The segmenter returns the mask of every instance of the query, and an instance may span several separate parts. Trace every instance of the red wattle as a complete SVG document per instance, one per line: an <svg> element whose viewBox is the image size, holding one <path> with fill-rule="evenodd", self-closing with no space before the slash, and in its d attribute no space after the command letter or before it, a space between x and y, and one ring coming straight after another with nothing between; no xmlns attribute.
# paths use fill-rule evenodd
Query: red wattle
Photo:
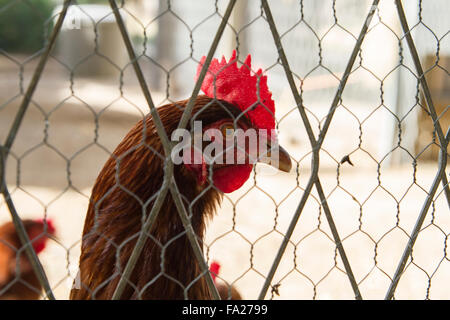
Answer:
<svg viewBox="0 0 450 320"><path fill-rule="evenodd" d="M38 254L44 250L46 246L45 239L39 239L39 240L34 242L33 245L34 251L35 249L36 254Z"/></svg>
<svg viewBox="0 0 450 320"><path fill-rule="evenodd" d="M240 188L248 179L254 166L246 164L241 165L237 165L226 167L219 169L215 170L213 174L213 180L214 184L218 189L224 193L230 193Z"/></svg>

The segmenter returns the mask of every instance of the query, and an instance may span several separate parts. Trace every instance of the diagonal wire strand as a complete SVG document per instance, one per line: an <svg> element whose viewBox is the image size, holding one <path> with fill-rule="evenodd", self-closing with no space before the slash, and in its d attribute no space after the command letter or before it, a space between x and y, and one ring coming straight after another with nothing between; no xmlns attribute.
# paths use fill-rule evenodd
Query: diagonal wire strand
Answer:
<svg viewBox="0 0 450 320"><path fill-rule="evenodd" d="M411 30L408 25L403 8L401 0L396 0L398 14L404 34L400 36L396 36L402 51L401 42L405 38L416 70L416 73L403 63L402 52L399 65L408 69L417 80L416 103L423 108L433 123L433 141L418 154L414 156L401 146L401 139L402 135L401 120L397 118L399 134L398 148L407 152L413 160L414 173L413 174L414 182L399 200L390 188L385 188L381 181L381 165L384 158L380 161L376 159L367 151L362 148L362 126L366 120L361 121L356 117L360 125L359 147L355 150L360 150L367 154L378 165L377 174L378 185L362 203L358 202L360 208L359 229L355 232L361 232L370 238L375 246L374 263L374 268L382 272L389 280L390 284L385 297L387 299L395 299L395 291L405 271L409 261L428 276L427 300L429 296L432 278L436 270L431 275L413 260L413 249L415 242L419 242L419 233L429 226L424 226L426 218L431 216L431 225L440 228L434 221L437 208L437 199L440 193L444 193L450 209L450 191L446 174L447 152L450 136L450 130L444 135L446 128L442 128L445 122L442 121L445 110L439 117L434 106L431 92L429 88L425 76L430 70L423 71L419 55L415 46L419 44L418 40L413 40ZM351 35L356 42L351 53L343 76L335 77L339 82L337 90L333 92L334 96L325 118L319 120L308 108L303 105L303 87L297 88L293 77L301 79L289 66L281 41L286 33L291 31L293 27L282 34L280 38L267 0L261 0L260 18L267 21L277 48L279 60L274 65L278 64L282 66L294 98L299 113L311 144L311 150L308 154L311 158L311 167L309 179L305 187L299 187L299 166L297 166L297 185L292 192L298 188L303 193L291 218L286 232L277 231L282 237L282 242L279 247L276 255L267 276L257 271L257 273L265 280L258 299L265 299L274 277L278 270L288 245L293 244L291 238L298 225L299 219L305 209L308 200L314 200L315 204L319 205L318 230L323 232L320 227L321 214L325 214L332 236L326 234L327 238L335 245L334 268L346 274L354 292L356 299L362 299L359 288L368 276L370 272L357 283L354 276L342 242L349 238L352 234L346 236L341 239L335 224L328 199L334 190L327 197L323 190L321 180L319 176L320 160L319 156L323 152L329 156L333 156L322 145L333 120L335 111L341 106L349 112L354 114L344 106L341 99L352 70L358 54L361 60L359 67L372 74L381 83L381 102L384 106L383 90L384 80L388 77L379 78L368 68L363 65L363 53L361 49L361 44L366 33L371 32L368 28L374 14L378 15L379 24L389 28L382 20L380 11L376 12L379 1L374 1L358 38L339 24L336 15L336 8L337 0L333 0L333 9L335 24ZM112 298L119 299L127 285L134 286L129 280L138 259L149 236L148 232L156 220L167 196L172 198L177 210L185 232L193 251L193 257L198 263L201 270L198 276L185 290L185 297L190 286L204 276L208 286L214 298L219 298L210 274L203 250L207 248L206 257L210 255L210 246L203 248L202 240L197 237L192 228L191 222L183 196L179 192L177 184L173 178L174 166L169 156L173 146L159 116L158 111L152 99L153 90L151 94L147 85L141 65L140 59L144 57L149 58L146 54L141 55L135 51L125 23L120 13L124 11L128 14L132 15L127 9L124 0L118 3L114 0L108 0L113 10L117 25L122 37L132 65L150 112L147 116L152 116L155 123L157 133L163 146L166 157L164 164L164 177L161 187L152 198L144 206L151 205L145 212L147 216L137 237L136 243L122 273ZM32 251L29 239L26 233L19 215L10 196L15 192L12 186L8 189L6 182L6 161L11 157L10 161L15 159L20 163L23 157L15 154L11 147L20 128L23 119L30 103L34 103L32 98L47 59L41 57L36 68L33 72L30 83L24 93L23 86L23 64L15 62L21 69L21 91L24 96L10 128L5 141L5 146L0 146L0 190L5 200L6 208L10 211L14 225L17 231L26 254ZM371 197L378 187L393 198L397 207L396 226L377 240L363 230L362 225L363 214L362 208L367 200ZM213 56L227 24L236 34L236 41L239 49L239 36L245 28L251 25L255 19L240 30L227 23L237 0L229 0L227 8L223 16L218 11L218 1L215 0L215 12L211 16L219 15L221 21L207 54L206 59L178 124L178 128L185 128L188 124L205 76ZM408 242L399 261L393 277L384 271L377 263L377 250L381 240L395 228L399 228L407 237ZM426 195L415 222L413 229L410 234L400 227L400 203L413 185L419 187ZM427 190L420 185L420 181L416 181L417 159L430 145L438 145L439 149L437 170L433 170L434 179L431 185ZM304 1L300 1L301 11L301 19L316 36L319 41L319 52L320 60L319 65L331 72L328 68L322 65L322 41L325 36L317 36L315 27L304 20L303 11ZM332 269L319 282L315 282L310 279L297 268L296 261L296 250L294 250L294 268L292 272L298 272L312 283L315 299L317 287ZM33 268L37 275L45 277L39 280L48 283L45 273L37 256L35 261L30 257L31 262L36 264ZM449 236L445 229L440 231L444 234L444 256L441 262L446 262L447 258ZM192 29L180 16L176 17L190 30L191 44L191 60L194 44L193 32L197 27ZM447 72L446 68L438 64L439 58L440 41L444 39L445 35L437 39L436 66ZM255 271L253 257L253 247L257 242L246 241L251 245L250 254L250 269ZM319 124L318 135L314 134L311 124L312 116ZM434 34L422 21L422 1L419 0L419 24L423 25ZM342 186L339 181L339 163L338 165L337 187L348 193L356 201L355 197ZM256 170L254 187L273 200L272 195L262 190L256 183ZM44 283L45 293L49 299L54 299L50 286L48 291ZM280 203L274 201L276 208L275 227L277 226L278 212ZM337 265L338 254L340 254L345 270ZM235 228L235 216L233 216L233 225L232 230L245 239L244 235L240 234ZM175 15L170 1L167 1L167 10ZM45 54L51 39L38 54ZM419 104L419 95L422 90L424 105ZM17 170L17 184L19 187L20 171L20 164ZM73 82L73 70L65 66L71 73L71 82ZM124 70L120 70L122 86ZM43 114L48 118L45 111L38 107ZM170 71L163 69L169 78ZM315 186L318 195L312 194ZM274 284L272 290L272 300L274 296ZM72 88L72 96L77 97ZM279 283L285 279L287 275L282 277ZM236 211L234 202L232 211ZM437 190L442 182L442 189ZM147 40L146 30L144 28L144 33ZM100 55L97 49L94 54ZM0 52L8 58L4 51ZM53 33L47 38L52 39ZM66 0L64 4L72 2ZM215 30L208 30L212 34ZM95 36L98 36L96 27ZM372 26L377 27L378 22ZM44 142L48 143L45 136ZM302 80L302 86L306 77ZM73 184L69 179L69 185ZM280 25L284 22L279 20ZM325 34L332 29L333 25ZM392 149L389 154L396 150ZM243 8L236 8L235 11ZM133 16L136 21L139 19ZM153 20L158 20L159 16ZM295 106L291 111L295 111ZM170 195L166 194L170 191Z"/></svg>
<svg viewBox="0 0 450 320"><path fill-rule="evenodd" d="M110 5L114 14L119 29L131 62L139 82L140 86L150 110L151 115L156 127L159 136L163 145L166 156L170 155L170 142L158 112L154 104L144 76L141 68L140 67L129 36L127 31L123 20L118 8L115 0L109 0Z"/></svg>
<svg viewBox="0 0 450 320"><path fill-rule="evenodd" d="M22 123L24 117L41 76L51 51L53 48L57 37L63 24L71 0L65 0L61 11L37 66L34 72L31 80L9 132L4 144L0 149L0 190L11 214L13 223L22 245L24 246L25 252L40 283L44 289L48 299L54 300L55 298L51 289L49 282L38 257L31 245L31 243L22 221L16 209L6 184L5 174L6 170L6 161L11 148Z"/></svg>
<svg viewBox="0 0 450 320"><path fill-rule="evenodd" d="M322 188L318 177L319 155L318 153L332 119L333 115L341 96L352 68L370 24L379 2L379 0L374 0L362 27L349 60L342 79L340 83L323 128L316 142L313 134L309 129L310 125L302 104L301 98L295 85L283 47L267 2L266 0L262 0L262 4L285 72L310 140L313 151L311 175L302 197L282 242L259 296L259 300L264 298L277 269L285 250L290 239L313 186L315 184L320 196L324 210L335 240L337 246L342 259L353 290L357 299L362 298L342 244L329 209L324 194L320 192Z"/></svg>
<svg viewBox="0 0 450 320"><path fill-rule="evenodd" d="M397 10L402 28L403 29L412 58L419 77L419 79L422 89L433 123L435 129L441 146L441 149L448 144L448 140L444 136L444 132L441 127L437 113L433 102L431 93L421 64L419 55L415 46L402 4L401 0L396 0L396 4ZM442 179L443 186L448 203L450 196L450 191L447 179L444 175Z"/></svg>
<svg viewBox="0 0 450 320"><path fill-rule="evenodd" d="M191 225L190 219L183 204L178 188L174 179L172 179L170 189L179 214L198 263L202 274L205 274L206 278L206 282L212 295L215 300L220 300L220 296L215 285L208 267L203 255L203 251L198 242ZM184 128L187 124L190 118L191 112L203 81L215 51L222 36L226 25L234 7L236 0L230 0L225 13L220 24L209 50L208 55L206 59L196 83L192 94L181 118L178 128ZM171 159L167 160L172 164Z"/></svg>
<svg viewBox="0 0 450 320"><path fill-rule="evenodd" d="M126 285L128 279L138 259L146 240L145 231L150 230L159 212L159 210L166 196L168 187L170 189L179 213L200 266L202 273L206 273L206 282L212 294L215 299L220 299L218 292L207 266L196 238L192 236L192 228L189 228L190 224L184 219L188 218L176 185L172 178L173 174L173 164L170 158L171 150L171 146L163 125L153 102L141 69L139 65L129 36L127 32L115 0L109 0L111 7L113 11L135 71L157 127L157 131L163 145L166 156L166 160L164 181L166 182L171 179L169 183L164 183L162 188L148 217L141 233L126 266L113 295L113 299L119 299ZM209 52L201 73L198 79L193 92L180 122L180 127L185 127L188 121L202 82L222 35L231 13L236 0L230 0L225 14L223 17L210 48ZM201 254L199 256L199 249Z"/></svg>
<svg viewBox="0 0 450 320"><path fill-rule="evenodd" d="M214 38L200 73L190 98L184 111L181 120L180 120L178 128L185 128L190 118L195 102L200 90L202 84L205 77L213 56L220 40L222 36L223 32L231 14L235 4L237 0L230 0L224 15Z"/></svg>
<svg viewBox="0 0 450 320"><path fill-rule="evenodd" d="M447 161L447 148L450 131L450 127L445 137L440 124L432 101L431 94L421 64L420 59L411 34L401 0L396 0L396 6L400 22L414 63L430 114L440 143L439 164L438 171L428 193L408 242L405 248L385 297L386 301L393 298L399 281L408 260L411 255L413 247L426 216L434 195L438 187L442 180L447 196L449 186L445 182L445 169Z"/></svg>
<svg viewBox="0 0 450 320"><path fill-rule="evenodd" d="M147 238L146 231L151 229L153 224L156 219L163 202L166 196L169 186L168 180L166 177L172 174L173 166L167 165L165 167L165 172L164 181L158 195L146 221L143 226L138 239L127 263L112 297L113 300L121 299L120 298L145 244ZM117 6L115 0L110 0L109 2L115 16L116 20L132 64L145 98L148 105L159 136L163 145L165 154L170 154L170 144L162 122L155 107L144 76L139 64L130 39L121 15Z"/></svg>
<svg viewBox="0 0 450 320"><path fill-rule="evenodd" d="M403 253L391 283L385 297L386 301L392 299L404 269L408 260L411 255L415 242L421 229L426 216L435 194L441 181L443 176L445 176L445 170L447 162L447 155L446 151L447 145L441 147L439 155L439 168L431 187L430 188L413 230L406 246ZM446 135L446 139L450 138L450 128L449 128Z"/></svg>
<svg viewBox="0 0 450 320"><path fill-rule="evenodd" d="M206 276L206 280L213 296L216 301L221 299L213 280L207 264L205 260L203 255L203 251L198 241L197 242L197 237L194 231L189 217L185 207L180 196L179 190L174 180L169 187L180 216L182 222L194 253L196 259L202 271L201 273ZM211 290L211 286L215 290ZM211 283L208 281L211 280Z"/></svg>

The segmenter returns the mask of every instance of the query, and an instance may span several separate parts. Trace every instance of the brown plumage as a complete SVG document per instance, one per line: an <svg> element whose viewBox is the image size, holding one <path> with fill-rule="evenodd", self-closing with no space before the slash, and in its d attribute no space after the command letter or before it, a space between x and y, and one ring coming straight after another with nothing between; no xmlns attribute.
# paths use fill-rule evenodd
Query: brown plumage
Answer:
<svg viewBox="0 0 450 320"><path fill-rule="evenodd" d="M72 299L110 299L120 278L120 272L126 264L136 241L143 222L150 211L157 193L161 187L164 173L162 157L158 156L156 152L163 156L164 152L152 119L149 115L145 120L145 145L143 139L144 121L138 122L125 137L107 161L100 173L93 188L84 228L79 268L79 279L76 279L70 297ZM185 287L188 299L211 299L204 276L193 282L200 275L200 270L184 231L179 215L169 192L154 224L139 259L129 280L133 284L127 286L122 295L121 299L184 299ZM207 189L200 198L195 199L209 184L199 185L195 177L184 165L175 165L174 176L181 194L187 207L196 199L192 207L192 227L199 239L203 239L207 220L212 217L217 205L222 201L222 193L214 188ZM224 101L218 102L205 96L198 96L192 114L194 119L201 121L204 127L221 119L232 119L242 113L239 109ZM169 138L177 127L187 101L183 101L157 108ZM161 269L161 246L165 246L164 257L164 273ZM245 116L239 119L251 126Z"/></svg>
<svg viewBox="0 0 450 320"><path fill-rule="evenodd" d="M217 281L216 284L217 289L222 300L242 300L242 297L237 289L233 286L231 286L224 282L221 282Z"/></svg>
<svg viewBox="0 0 450 320"><path fill-rule="evenodd" d="M41 297L42 287L32 268L31 263L23 250L19 255L17 252L22 246L18 235L11 221L0 226L0 300L36 300ZM45 247L49 235L53 235L55 230L51 223L48 219L46 229L42 220L30 220L28 219L23 221L24 226L36 253L40 253ZM19 269L19 273L15 272Z"/></svg>

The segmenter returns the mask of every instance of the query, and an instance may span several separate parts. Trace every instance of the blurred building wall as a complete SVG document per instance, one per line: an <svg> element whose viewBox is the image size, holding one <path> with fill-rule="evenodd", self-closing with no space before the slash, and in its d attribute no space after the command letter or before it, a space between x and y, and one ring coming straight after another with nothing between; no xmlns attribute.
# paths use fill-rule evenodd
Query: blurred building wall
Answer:
<svg viewBox="0 0 450 320"><path fill-rule="evenodd" d="M124 49L123 42L118 40L121 36L114 17L111 13L111 9L105 5L92 5L73 5L69 6L62 30L58 37L54 56L76 74L81 76L94 77L100 76L105 77L119 74L121 70L127 62L127 54ZM62 8L62 5L55 7L54 14L55 19Z"/></svg>
<svg viewBox="0 0 450 320"><path fill-rule="evenodd" d="M389 154L386 161L400 162L411 160L410 156L400 153L388 153L399 144L398 134L399 120L401 128L401 146L415 155L416 141L419 133L417 120L419 108L416 104L417 88L417 79L410 73L415 71L399 22L394 2L382 1L372 23L354 67L355 71L349 79L341 102L350 110L355 110L356 115L361 114L360 123L371 112L384 113L380 118L378 141L374 147L379 157ZM269 2L288 58L298 84L302 88L305 107L313 111L323 107L329 108L337 87L372 1L367 0L307 1L282 0ZM192 89L196 63L189 56L197 60L206 55L220 20L215 12L214 1L204 0L200 1L171 1L171 7L165 18L160 21L159 45L160 56L169 68L174 98L187 96ZM269 86L279 100L289 96L285 103L278 101L281 110L285 104L292 106L291 94L282 67L277 63L278 55L267 23L261 15L262 11L259 1L249 0L236 6L228 27L216 52L216 57L229 56L232 49L239 43L239 58L242 62L248 53L252 54L253 67L267 69ZM422 6L422 19L425 24L429 24L437 34L437 38L423 25L419 25L412 31L420 54L423 58L430 54L436 54L437 41L450 28L445 12L449 12L450 5L449 1L423 1ZM419 17L419 1L406 1L404 4L410 26L417 24ZM440 55L446 55L450 50L450 43L442 40L439 44ZM160 12L167 10L167 1L160 0ZM218 2L219 12L223 14L227 2ZM285 111L291 110L286 106Z"/></svg>

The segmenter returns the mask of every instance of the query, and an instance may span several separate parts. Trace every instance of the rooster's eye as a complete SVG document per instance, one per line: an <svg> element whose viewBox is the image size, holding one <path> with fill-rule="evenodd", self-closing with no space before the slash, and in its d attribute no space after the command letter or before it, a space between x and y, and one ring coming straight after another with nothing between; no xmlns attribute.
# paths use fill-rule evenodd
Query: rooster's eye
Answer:
<svg viewBox="0 0 450 320"><path fill-rule="evenodd" d="M224 137L228 138L233 136L235 131L235 129L233 125L231 124L225 124L221 127L221 131Z"/></svg>

